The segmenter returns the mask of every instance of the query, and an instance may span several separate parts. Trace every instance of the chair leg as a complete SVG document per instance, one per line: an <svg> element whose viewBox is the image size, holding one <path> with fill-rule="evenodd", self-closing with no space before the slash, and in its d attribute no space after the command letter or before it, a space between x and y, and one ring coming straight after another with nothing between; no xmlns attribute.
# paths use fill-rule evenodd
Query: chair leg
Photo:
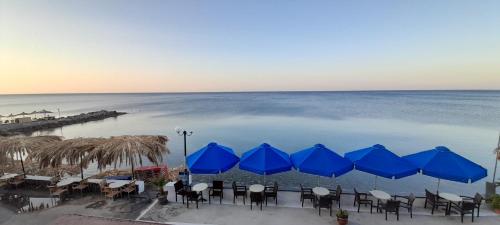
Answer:
<svg viewBox="0 0 500 225"><path fill-rule="evenodd" d="M387 222L387 214L388 214L386 210L385 215L385 219Z"/></svg>
<svg viewBox="0 0 500 225"><path fill-rule="evenodd" d="M463 224L463 220L464 214L461 214L461 221Z"/></svg>
<svg viewBox="0 0 500 225"><path fill-rule="evenodd" d="M321 216L321 207L318 207L319 216Z"/></svg>
<svg viewBox="0 0 500 225"><path fill-rule="evenodd" d="M409 209L410 213L410 218L412 218L412 208Z"/></svg>
<svg viewBox="0 0 500 225"><path fill-rule="evenodd" d="M265 203L267 207L268 203L268 199L267 201L268 197L265 197Z"/></svg>
<svg viewBox="0 0 500 225"><path fill-rule="evenodd" d="M250 204L251 207L251 211L252 209L252 204L253 206L252 202L253 203L251 200L251 206Z"/></svg>
<svg viewBox="0 0 500 225"><path fill-rule="evenodd" d="M209 192L209 204L211 204L211 196Z"/></svg>
<svg viewBox="0 0 500 225"><path fill-rule="evenodd" d="M236 195L234 195L233 198L233 204L235 204Z"/></svg>
<svg viewBox="0 0 500 225"><path fill-rule="evenodd" d="M330 205L330 216L332 216L332 207Z"/></svg>
<svg viewBox="0 0 500 225"><path fill-rule="evenodd" d="M399 220L399 209L396 213L397 217L398 222Z"/></svg>
<svg viewBox="0 0 500 225"><path fill-rule="evenodd" d="M220 205L222 202L223 194L222 196L222 193L219 197L220 199Z"/></svg>
<svg viewBox="0 0 500 225"><path fill-rule="evenodd" d="M370 214L372 214L373 204L374 203L370 203ZM378 209L377 208L377 210L378 210Z"/></svg>
<svg viewBox="0 0 500 225"><path fill-rule="evenodd" d="M261 200L260 205L260 209L262 212L262 206L263 204Z"/></svg>
<svg viewBox="0 0 500 225"><path fill-rule="evenodd" d="M478 206L477 209L477 217L479 217L479 212L480 206Z"/></svg>
<svg viewBox="0 0 500 225"><path fill-rule="evenodd" d="M357 211L359 214L360 210L360 204L358 204L358 208Z"/></svg>

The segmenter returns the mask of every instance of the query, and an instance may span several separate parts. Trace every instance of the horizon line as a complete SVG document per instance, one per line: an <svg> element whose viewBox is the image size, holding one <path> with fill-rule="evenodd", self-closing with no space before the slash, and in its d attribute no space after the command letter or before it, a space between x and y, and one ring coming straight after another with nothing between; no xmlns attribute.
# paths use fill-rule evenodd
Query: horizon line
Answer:
<svg viewBox="0 0 500 225"><path fill-rule="evenodd" d="M75 95L96 94L94 95L103 94L207 94L222 93L220 94L228 93L226 94L235 93L309 93L344 92L411 92L440 91L444 92L455 91L486 91L484 92L493 91L500 91L500 89L378 89L380 90L375 89L373 90L292 90L256 91L258 90L250 91L191 91L155 92L156 91L148 92L58 92L36 93L0 93L0 96L19 95Z"/></svg>

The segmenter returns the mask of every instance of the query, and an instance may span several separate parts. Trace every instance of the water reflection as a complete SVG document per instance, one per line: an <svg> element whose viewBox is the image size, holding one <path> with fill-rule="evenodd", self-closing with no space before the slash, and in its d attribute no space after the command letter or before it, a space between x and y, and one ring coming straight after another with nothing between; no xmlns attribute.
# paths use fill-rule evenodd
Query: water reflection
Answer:
<svg viewBox="0 0 500 225"><path fill-rule="evenodd" d="M55 207L60 203L59 198L51 198L31 197L27 195L11 193L7 193L0 196L0 201L10 207L14 209L17 213L21 213L32 212L45 209Z"/></svg>

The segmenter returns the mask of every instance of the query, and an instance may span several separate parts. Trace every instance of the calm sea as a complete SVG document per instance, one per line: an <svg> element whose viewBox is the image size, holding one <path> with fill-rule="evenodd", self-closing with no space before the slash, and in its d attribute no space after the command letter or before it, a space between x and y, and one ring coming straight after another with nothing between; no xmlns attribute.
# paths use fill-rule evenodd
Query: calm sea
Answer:
<svg viewBox="0 0 500 225"><path fill-rule="evenodd" d="M188 139L188 151L192 153L210 142L215 142L231 147L239 154L265 142L290 153L321 143L341 154L380 143L400 156L443 145L487 168L489 177L472 184L442 181L440 190L466 194L484 191L484 182L492 179L494 160L493 150L497 144L500 127L500 91L383 91L378 92L285 92L263 93L207 93L185 94L75 94L53 95L0 95L0 115L45 109L56 112L60 110L62 116L103 109L125 111L127 115L96 122L74 125L41 133L46 134L62 135L67 138L80 137L103 137L127 134L160 134L169 136L168 146L172 152L165 158L169 166L177 166L183 163L183 139L174 132L176 125L194 132ZM372 189L375 177L356 170L335 179L322 178L293 171L265 177L267 181L278 181L282 187L296 188L300 182L310 186L332 186L337 183L350 190L354 187L363 190ZM393 193L423 192L425 188L436 190L436 179L421 174L397 180L378 178L378 188ZM263 182L263 177L234 169L224 175L212 176L195 176L196 181L208 181L214 178L241 181L246 183ZM96 169L90 168L86 173L94 173Z"/></svg>

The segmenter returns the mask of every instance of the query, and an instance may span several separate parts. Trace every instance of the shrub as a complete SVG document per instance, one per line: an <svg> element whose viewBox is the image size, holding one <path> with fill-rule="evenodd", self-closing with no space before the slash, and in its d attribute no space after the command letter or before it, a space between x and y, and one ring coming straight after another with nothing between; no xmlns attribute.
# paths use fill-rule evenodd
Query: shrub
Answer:
<svg viewBox="0 0 500 225"><path fill-rule="evenodd" d="M495 209L500 209L500 195L496 195L492 197L492 201L491 206Z"/></svg>
<svg viewBox="0 0 500 225"><path fill-rule="evenodd" d="M347 210L344 210L340 209L336 214L337 218L347 219L349 214L348 214Z"/></svg>

